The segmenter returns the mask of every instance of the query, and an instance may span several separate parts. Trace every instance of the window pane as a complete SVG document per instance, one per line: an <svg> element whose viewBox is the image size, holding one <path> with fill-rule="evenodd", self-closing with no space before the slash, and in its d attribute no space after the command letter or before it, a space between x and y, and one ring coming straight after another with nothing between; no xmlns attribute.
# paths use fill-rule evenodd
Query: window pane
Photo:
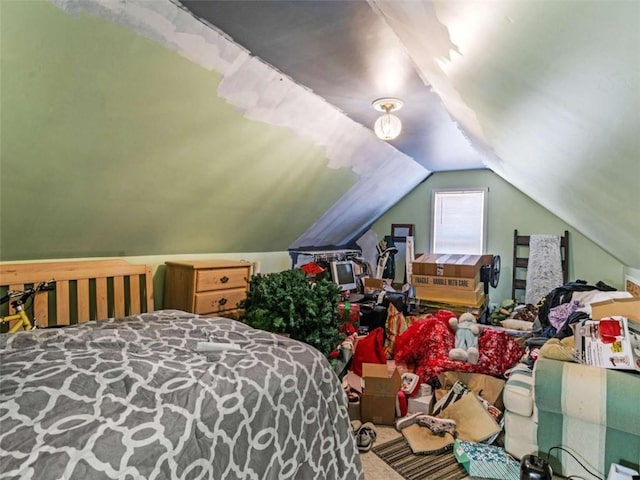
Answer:
<svg viewBox="0 0 640 480"><path fill-rule="evenodd" d="M465 191L434 191L432 227L432 253L471 254L482 254L484 247L485 191L481 190L467 190Z"/></svg>

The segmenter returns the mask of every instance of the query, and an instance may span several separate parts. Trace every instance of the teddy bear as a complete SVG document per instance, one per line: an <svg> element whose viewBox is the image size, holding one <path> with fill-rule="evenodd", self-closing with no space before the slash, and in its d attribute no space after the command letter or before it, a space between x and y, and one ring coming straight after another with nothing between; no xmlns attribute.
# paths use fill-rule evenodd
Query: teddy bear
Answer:
<svg viewBox="0 0 640 480"><path fill-rule="evenodd" d="M449 353L449 358L453 360L463 361L472 364L477 364L479 356L478 343L478 338L481 329L476 320L475 316L470 313L463 313L459 318L453 317L449 319L449 325L455 333L455 347Z"/></svg>

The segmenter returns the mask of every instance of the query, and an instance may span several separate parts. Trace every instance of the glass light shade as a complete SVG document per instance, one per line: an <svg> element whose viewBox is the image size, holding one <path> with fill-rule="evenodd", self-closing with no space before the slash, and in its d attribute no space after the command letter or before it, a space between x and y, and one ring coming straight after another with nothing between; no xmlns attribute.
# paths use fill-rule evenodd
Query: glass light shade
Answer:
<svg viewBox="0 0 640 480"><path fill-rule="evenodd" d="M398 137L401 132L402 126L400 119L392 114L386 113L377 119L374 125L374 131L379 138L385 140L392 140Z"/></svg>

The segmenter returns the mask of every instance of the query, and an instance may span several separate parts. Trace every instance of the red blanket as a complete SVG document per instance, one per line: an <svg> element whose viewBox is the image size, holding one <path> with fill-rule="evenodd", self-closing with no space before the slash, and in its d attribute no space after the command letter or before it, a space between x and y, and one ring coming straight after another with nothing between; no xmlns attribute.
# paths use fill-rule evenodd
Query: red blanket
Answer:
<svg viewBox="0 0 640 480"><path fill-rule="evenodd" d="M456 315L447 311L441 311L434 315L417 318L412 322L406 331L397 337L394 353L394 359L399 362L405 362L415 365L415 371L424 383L444 371L460 371L480 373L502 378L506 370L518 362L524 353L523 347L505 332L483 329L478 339L479 359L476 365L449 359L448 355L455 343L455 334L448 324L448 319Z"/></svg>

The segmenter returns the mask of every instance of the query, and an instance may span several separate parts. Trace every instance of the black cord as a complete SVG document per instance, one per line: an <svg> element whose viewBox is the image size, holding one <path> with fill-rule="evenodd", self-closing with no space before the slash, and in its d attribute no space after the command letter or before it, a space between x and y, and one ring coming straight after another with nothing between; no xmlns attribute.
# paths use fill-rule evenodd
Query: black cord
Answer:
<svg viewBox="0 0 640 480"><path fill-rule="evenodd" d="M547 454L547 461L549 461L550 456L551 452L555 449L563 451L569 454L585 471L591 475L599 480L604 480L600 476L594 473L587 468L572 452L560 446L555 446L550 448ZM569 476L568 479L574 478L578 478L582 479L582 477L576 476Z"/></svg>
<svg viewBox="0 0 640 480"><path fill-rule="evenodd" d="M34 313L33 309L34 303L34 297L39 293L40 289L44 282L43 283L36 285L32 288L33 292L28 297L24 303L23 308L28 317L30 312L30 321L32 324L32 328L36 328L36 320L34 317Z"/></svg>
<svg viewBox="0 0 640 480"><path fill-rule="evenodd" d="M567 480L578 479L583 480L587 480L583 478L585 477L576 476L572 475L568 477L567 476Z"/></svg>
<svg viewBox="0 0 640 480"><path fill-rule="evenodd" d="M28 297L23 306L24 310L27 315L30 309L31 311L30 321L34 324L32 327L35 326L35 320L33 316L33 310L34 298L35 296L38 292L38 287L34 285L33 290L34 290L32 294Z"/></svg>

